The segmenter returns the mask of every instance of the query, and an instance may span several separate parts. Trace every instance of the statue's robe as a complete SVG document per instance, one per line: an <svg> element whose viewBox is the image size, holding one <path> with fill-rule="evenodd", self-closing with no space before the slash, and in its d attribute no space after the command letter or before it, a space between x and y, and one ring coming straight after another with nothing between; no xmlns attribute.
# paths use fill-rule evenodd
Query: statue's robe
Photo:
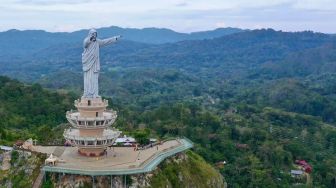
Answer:
<svg viewBox="0 0 336 188"><path fill-rule="evenodd" d="M82 60L84 76L84 92L83 96L87 98L95 98L99 97L98 90L99 92L98 85L98 80L100 68L99 51L100 47L102 47L112 43L116 41L118 39L115 37L109 38L101 40L102 39L96 39L96 41L90 41L90 37L93 35L90 32L88 37L84 39L84 51L82 54Z"/></svg>

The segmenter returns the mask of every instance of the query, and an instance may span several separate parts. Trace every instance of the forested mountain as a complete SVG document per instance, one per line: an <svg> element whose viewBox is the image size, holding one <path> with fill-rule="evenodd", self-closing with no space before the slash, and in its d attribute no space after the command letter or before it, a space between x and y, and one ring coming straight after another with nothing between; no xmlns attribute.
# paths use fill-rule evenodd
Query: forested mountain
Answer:
<svg viewBox="0 0 336 188"><path fill-rule="evenodd" d="M10 31L0 32L0 41L4 41L0 45L0 57L5 58L16 58L16 56L24 56L52 46L58 45L77 44L81 44L83 39L88 34L88 30L81 30L73 32L57 32L53 33L40 30L27 30L23 31L15 30L8 30ZM214 30L189 33L180 33L169 29L159 28L146 28L142 29L126 28L122 28L114 26L103 28L97 29L99 36L103 38L118 35L122 35L126 40L143 43L155 44L170 43L187 40L194 40L209 39L245 31L237 28L219 28Z"/></svg>
<svg viewBox="0 0 336 188"><path fill-rule="evenodd" d="M297 53L291 53L283 59L273 62L268 63L263 66L262 74L266 75L273 78L288 77L304 77L310 75L316 75L328 73L332 73L336 72L335 62L336 60L335 55L336 57L336 43L334 38L332 41L316 48L303 50Z"/></svg>
<svg viewBox="0 0 336 188"><path fill-rule="evenodd" d="M332 50L335 42L335 37L323 34L310 32L300 32L294 33L282 32L271 30L256 30L254 31L238 33L213 39L190 41L185 41L174 43L157 45L133 42L129 41L125 38L117 45L113 45L102 49L101 53L103 70L115 67L127 68L131 67L136 68L151 68L156 67L178 69L186 72L197 73L208 76L235 77L253 73L257 74L262 73L261 68L266 67L276 68L276 66L270 66L280 62L293 60L294 56L302 57L300 53L323 52ZM25 55L18 55L12 58L3 57L0 61L0 72L7 75L34 81L44 75L56 72L72 70L80 72L81 63L82 43L77 41L76 43L65 43L53 45ZM280 69L278 73L283 72ZM25 71L29 71L28 75Z"/></svg>
<svg viewBox="0 0 336 188"><path fill-rule="evenodd" d="M228 163L220 170L230 187L288 187L301 183L316 187L333 187L336 181L336 101L336 76L334 72L336 63L335 36L311 32L284 32L264 29L236 33L211 39L187 41L165 44L150 44L124 40L115 45L101 49L102 72L100 78L100 90L103 96L110 97L111 106L119 111L117 126L127 132L145 128L151 130L151 134L163 138L169 136L186 136L196 143L194 150L212 164L224 160ZM77 97L81 95L82 88L81 57L82 47L81 42L54 44L14 59L3 58L0 63L0 73L19 79L27 83L38 82L44 87L74 92ZM307 180L300 180L290 177L289 171L296 168L294 162L298 159L306 160L312 165L313 171ZM64 115L60 112L55 115L61 119L51 119L55 124L48 127L56 126ZM69 96L59 100L67 101ZM19 90L13 86L13 91ZM19 121L14 118L11 122ZM68 102L64 107L68 108Z"/></svg>

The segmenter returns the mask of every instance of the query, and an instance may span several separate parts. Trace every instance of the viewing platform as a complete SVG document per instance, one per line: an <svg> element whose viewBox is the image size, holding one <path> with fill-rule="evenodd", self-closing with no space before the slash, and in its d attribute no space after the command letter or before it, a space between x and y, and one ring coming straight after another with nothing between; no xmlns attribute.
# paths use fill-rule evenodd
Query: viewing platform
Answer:
<svg viewBox="0 0 336 188"><path fill-rule="evenodd" d="M108 175L124 175L144 173L154 170L158 164L168 157L192 148L194 143L184 137L183 139L177 139L166 141L159 145L142 150L134 150L134 147L115 147L108 149L106 155L94 158L90 158L78 155L76 147L65 147L63 154L59 158L61 162L58 163L54 166L50 166L46 165L41 169L45 172L53 172L69 174L74 174L95 176ZM38 146L36 150L42 153L49 153L54 149L52 148Z"/></svg>
<svg viewBox="0 0 336 188"><path fill-rule="evenodd" d="M99 134L95 135L87 135L81 134L81 132L77 129L66 129L63 135L67 141L68 140L73 145L71 146L76 146L82 148L86 147L87 148L106 146L112 145L121 132L116 129L104 129L100 135Z"/></svg>
<svg viewBox="0 0 336 188"><path fill-rule="evenodd" d="M67 111L66 116L67 120L70 122L73 127L87 129L92 129L103 128L111 126L115 121L117 117L117 112L112 110L107 110L103 111L101 116L93 117L85 117L81 116L80 112L72 110L73 111Z"/></svg>

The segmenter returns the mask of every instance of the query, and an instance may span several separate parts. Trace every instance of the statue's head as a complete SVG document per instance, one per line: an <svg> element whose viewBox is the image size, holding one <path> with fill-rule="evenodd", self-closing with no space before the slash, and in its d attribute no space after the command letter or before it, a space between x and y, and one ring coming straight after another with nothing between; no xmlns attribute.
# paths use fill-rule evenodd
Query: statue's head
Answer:
<svg viewBox="0 0 336 188"><path fill-rule="evenodd" d="M94 29L90 29L89 33L89 37L91 41L96 41L97 35L97 31Z"/></svg>

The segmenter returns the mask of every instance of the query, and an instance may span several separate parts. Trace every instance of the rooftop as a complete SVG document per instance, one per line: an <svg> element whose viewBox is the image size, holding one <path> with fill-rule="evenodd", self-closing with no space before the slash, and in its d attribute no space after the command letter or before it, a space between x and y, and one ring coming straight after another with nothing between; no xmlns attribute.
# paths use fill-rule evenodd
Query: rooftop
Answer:
<svg viewBox="0 0 336 188"><path fill-rule="evenodd" d="M13 150L13 148L12 147L0 145L0 150L9 151Z"/></svg>
<svg viewBox="0 0 336 188"><path fill-rule="evenodd" d="M118 143L132 142L136 142L135 138L131 137L127 137L126 134L124 137L118 138L117 138L115 142Z"/></svg>
<svg viewBox="0 0 336 188"><path fill-rule="evenodd" d="M291 170L291 174L296 175L302 175L303 173L303 171L301 170Z"/></svg>

